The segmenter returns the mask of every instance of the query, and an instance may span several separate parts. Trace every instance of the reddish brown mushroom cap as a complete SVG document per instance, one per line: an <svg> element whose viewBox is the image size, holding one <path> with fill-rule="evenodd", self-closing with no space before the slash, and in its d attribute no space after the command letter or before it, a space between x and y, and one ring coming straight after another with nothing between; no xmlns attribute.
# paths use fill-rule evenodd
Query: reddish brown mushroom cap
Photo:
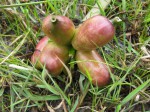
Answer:
<svg viewBox="0 0 150 112"><path fill-rule="evenodd" d="M90 51L96 49L98 47L100 47L106 44L112 40L114 36L115 32L114 28L112 24L107 18L103 16L97 15L98 16L94 16L88 19L82 24L81 24L77 30L75 35L72 41L72 44L75 49L78 50Z"/></svg>
<svg viewBox="0 0 150 112"><path fill-rule="evenodd" d="M79 68L80 71L88 77L89 77L88 74L90 75L90 79L91 79L93 84L102 87L100 86L104 86L108 84L110 79L110 75L108 67L105 62L99 54L94 50L92 51L87 52L83 51L77 51L76 56L76 61L82 61L77 63L77 64Z"/></svg>
<svg viewBox="0 0 150 112"><path fill-rule="evenodd" d="M34 64L36 64L35 67L37 68L41 68L41 66L39 62L38 61L40 56L43 49L47 44L49 39L46 35L45 37L44 37L40 40L36 46L35 50L31 58L31 62Z"/></svg>
<svg viewBox="0 0 150 112"><path fill-rule="evenodd" d="M45 18L44 19L42 25L42 29L45 34L55 42L58 44L63 45L67 45L71 44L71 41L74 35L75 31L75 27L73 23L69 18L65 16L55 15L49 15Z"/></svg>
<svg viewBox="0 0 150 112"><path fill-rule="evenodd" d="M62 63L62 62L65 63L68 61L69 57L69 51L68 47L64 46L58 45L57 44L53 42L49 42L44 48L42 52L41 53L40 58L40 62L44 67L44 64L46 68L51 75L55 76L59 75L62 71L64 67Z"/></svg>

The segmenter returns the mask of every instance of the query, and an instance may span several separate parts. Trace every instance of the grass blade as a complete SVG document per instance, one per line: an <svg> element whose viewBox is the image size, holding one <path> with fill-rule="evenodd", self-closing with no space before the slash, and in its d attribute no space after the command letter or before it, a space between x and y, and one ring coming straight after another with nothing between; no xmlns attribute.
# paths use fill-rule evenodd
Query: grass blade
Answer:
<svg viewBox="0 0 150 112"><path fill-rule="evenodd" d="M143 89L150 84L150 79L148 80L142 84L130 93L125 97L117 107L118 109L121 105L122 106L132 99L134 97L135 97L137 93L138 93ZM118 111L117 110L117 112L118 112Z"/></svg>

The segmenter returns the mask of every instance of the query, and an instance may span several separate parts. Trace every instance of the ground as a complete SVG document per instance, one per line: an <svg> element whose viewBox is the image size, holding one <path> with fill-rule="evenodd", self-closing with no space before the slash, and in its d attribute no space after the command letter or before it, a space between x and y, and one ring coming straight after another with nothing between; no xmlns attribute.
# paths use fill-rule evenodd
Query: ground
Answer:
<svg viewBox="0 0 150 112"><path fill-rule="evenodd" d="M98 88L97 86L93 86L87 78L81 73L76 64L74 57L70 57L70 61L65 65L70 72L64 72L57 77L53 77L44 69L40 70L35 68L30 60L36 45L38 42L44 35L41 29L42 20L47 14L64 15L71 19L77 27L85 21L81 21L94 5L97 0L67 0L53 1L47 0L43 1L37 0L1 0L0 3L0 112L64 112L105 112L146 112L150 111L150 58L150 34L149 30L150 24L150 1L146 0L139 0L141 1L133 0L129 1L125 0L112 0L111 2L105 10L100 9L103 13L101 14L111 20L115 17L119 17L122 21L114 24L116 31L114 39L103 47L97 49L97 50L109 65L113 68L113 72L111 74L111 81L107 86Z"/></svg>

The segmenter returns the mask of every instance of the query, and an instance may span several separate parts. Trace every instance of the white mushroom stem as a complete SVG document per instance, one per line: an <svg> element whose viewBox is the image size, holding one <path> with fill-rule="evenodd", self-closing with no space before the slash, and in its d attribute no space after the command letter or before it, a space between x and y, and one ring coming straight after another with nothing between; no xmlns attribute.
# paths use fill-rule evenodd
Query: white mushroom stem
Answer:
<svg viewBox="0 0 150 112"><path fill-rule="evenodd" d="M91 17L96 15L101 14L101 13L100 9L99 9L97 4L94 5L94 6L88 13L83 20L84 21ZM111 0L100 0L98 1L103 11L104 10L105 10L109 4L110 4Z"/></svg>
<svg viewBox="0 0 150 112"><path fill-rule="evenodd" d="M114 17L114 18L110 20L110 22L115 23L123 21L117 16L118 17Z"/></svg>

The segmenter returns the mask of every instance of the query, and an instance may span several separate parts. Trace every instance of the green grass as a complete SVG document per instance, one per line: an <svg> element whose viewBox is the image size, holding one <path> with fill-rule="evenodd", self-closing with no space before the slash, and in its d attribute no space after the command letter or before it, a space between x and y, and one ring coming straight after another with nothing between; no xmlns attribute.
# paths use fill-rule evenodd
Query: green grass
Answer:
<svg viewBox="0 0 150 112"><path fill-rule="evenodd" d="M145 57L147 55L146 52L150 53L149 49L150 45L150 38L147 34L147 27L150 27L149 24L150 1L143 2L135 0L123 0L120 2L117 0L112 0L108 7L103 13L105 15L110 19L111 19L117 16L121 18L122 22L115 24L116 31L116 35L110 43L97 50L103 57L107 64L113 68L113 73L111 73L111 83L105 87L99 88L92 85L89 80L73 67L76 61L72 60L68 65L64 65L68 73L63 73L59 76L55 78L50 76L45 69L41 70L36 69L30 62L30 58L39 39L44 35L41 29L42 18L51 13L56 14L64 15L72 19L78 18L81 21L96 2L93 0L82 0L82 2L78 2L78 0L58 0L60 1L53 0L49 0L34 2L34 0L30 0L30 2L20 3L20 0L11 0L11 2L6 0L1 0L0 4L0 71L0 112L14 111L21 112L28 112L36 110L40 111L44 110L46 111L52 109L56 111L60 109L65 110L69 112L73 112L77 110L89 110L93 112L98 111L115 112L124 111L122 112L136 111L134 110L145 112L150 110L149 106L150 102L150 59ZM59 108L59 103L62 108ZM145 51L141 48L147 49Z"/></svg>

